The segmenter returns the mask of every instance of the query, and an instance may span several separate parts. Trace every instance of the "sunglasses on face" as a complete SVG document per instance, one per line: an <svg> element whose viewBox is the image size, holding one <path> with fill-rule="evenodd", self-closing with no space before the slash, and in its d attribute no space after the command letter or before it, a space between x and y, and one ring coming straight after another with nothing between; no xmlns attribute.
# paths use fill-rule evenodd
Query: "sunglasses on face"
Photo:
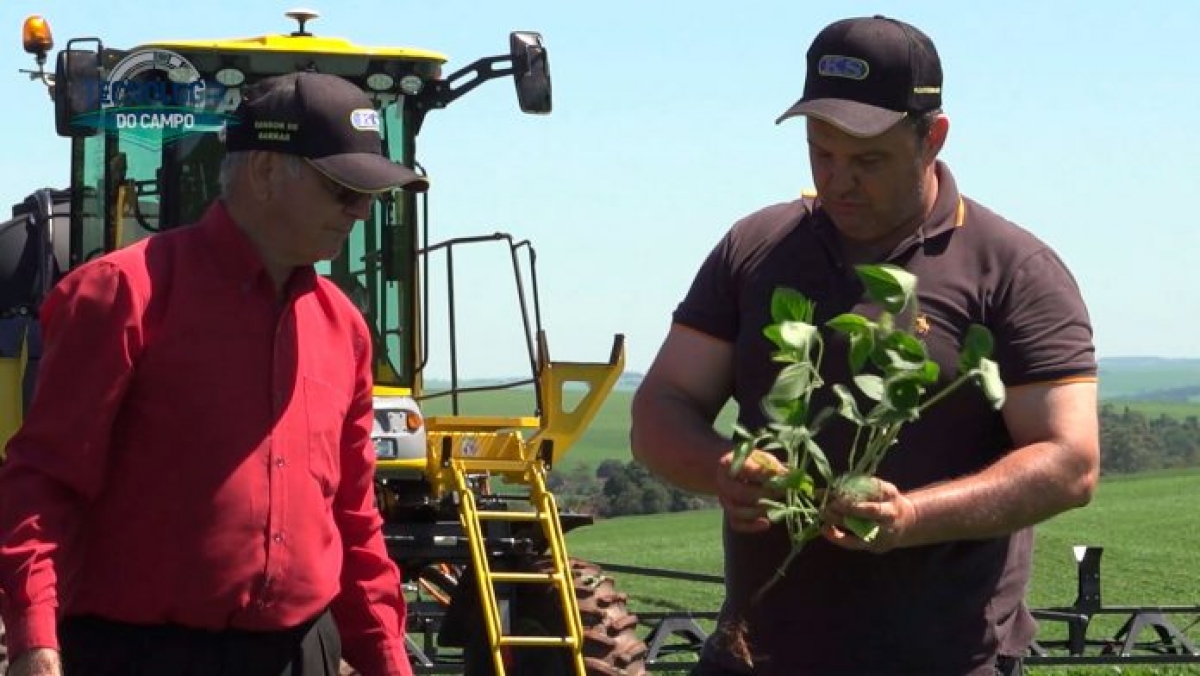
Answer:
<svg viewBox="0 0 1200 676"><path fill-rule="evenodd" d="M322 184L328 193L332 195L337 202L343 206L348 207L360 204L366 199L372 204L375 199L379 197L379 193L371 193L355 190L336 182L318 171L317 174Z"/></svg>

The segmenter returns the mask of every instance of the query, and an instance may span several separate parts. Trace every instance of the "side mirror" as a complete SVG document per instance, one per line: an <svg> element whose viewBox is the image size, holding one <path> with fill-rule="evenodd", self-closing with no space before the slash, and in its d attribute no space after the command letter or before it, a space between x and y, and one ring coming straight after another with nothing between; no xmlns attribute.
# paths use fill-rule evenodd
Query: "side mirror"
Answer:
<svg viewBox="0 0 1200 676"><path fill-rule="evenodd" d="M534 32L511 32L510 37L510 51L513 67L513 73L520 109L525 113L546 114L552 111L551 84L547 51L543 44L541 34Z"/></svg>
<svg viewBox="0 0 1200 676"><path fill-rule="evenodd" d="M99 51L72 49L68 47L57 54L54 84L54 100L56 133L61 136L75 138L95 135L101 127L98 117L101 109L100 94L100 62Z"/></svg>

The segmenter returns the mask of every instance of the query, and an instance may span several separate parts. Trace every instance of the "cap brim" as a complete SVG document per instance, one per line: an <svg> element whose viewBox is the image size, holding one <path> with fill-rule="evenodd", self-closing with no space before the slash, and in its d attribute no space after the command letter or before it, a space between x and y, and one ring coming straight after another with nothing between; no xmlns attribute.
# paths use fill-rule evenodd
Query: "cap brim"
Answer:
<svg viewBox="0 0 1200 676"><path fill-rule="evenodd" d="M323 174L340 184L353 190L366 193L376 193L398 188L414 192L422 192L428 189L428 181L404 165L394 162L383 156L369 153L351 153L306 160Z"/></svg>
<svg viewBox="0 0 1200 676"><path fill-rule="evenodd" d="M799 101L776 120L776 124L793 117L804 115L824 121L855 137L874 137L885 133L906 116L905 112L882 108L850 100L825 98L806 101Z"/></svg>

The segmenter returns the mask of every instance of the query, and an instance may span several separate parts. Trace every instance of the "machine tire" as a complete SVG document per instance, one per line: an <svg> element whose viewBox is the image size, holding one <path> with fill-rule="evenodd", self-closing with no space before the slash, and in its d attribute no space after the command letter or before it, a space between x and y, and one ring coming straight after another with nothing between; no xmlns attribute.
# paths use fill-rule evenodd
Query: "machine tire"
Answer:
<svg viewBox="0 0 1200 676"><path fill-rule="evenodd" d="M570 563L574 589L579 606L584 639L583 656L588 676L643 676L647 673L644 664L648 646L635 634L639 619L628 611L626 595L617 591L614 580L594 563L572 558ZM530 585L525 593L517 598L520 618L514 622L514 632L520 634L565 635L557 594L551 590ZM560 650L531 648L514 650L512 674L544 674L548 676L572 676L574 672L569 658ZM532 571L547 572L554 567L550 558L534 561Z"/></svg>
<svg viewBox="0 0 1200 676"><path fill-rule="evenodd" d="M646 672L644 661L648 650L647 646L637 635L638 617L628 611L626 594L617 592L614 580L595 564L580 560L571 560L572 572L584 633L584 658L589 676L643 676Z"/></svg>
<svg viewBox="0 0 1200 676"><path fill-rule="evenodd" d="M627 595L617 591L614 580L595 564L577 559L570 561L574 592L579 605L584 642L583 653L587 676L646 676L645 658L649 648L637 635L638 618L627 609ZM523 585L514 602L517 611L511 632L523 635L564 635L565 631L558 595L542 585ZM562 650L543 648L518 648L512 650L506 672L510 676L575 676L571 660ZM468 634L464 655L464 676L495 676L486 635L480 623ZM430 577L443 591L450 592L462 582L463 569L440 569L443 575ZM530 572L548 572L554 567L551 560L543 557L521 567ZM342 675L357 676L357 672L344 666ZM475 585L473 579L468 575L466 584ZM480 612L476 603L471 612Z"/></svg>

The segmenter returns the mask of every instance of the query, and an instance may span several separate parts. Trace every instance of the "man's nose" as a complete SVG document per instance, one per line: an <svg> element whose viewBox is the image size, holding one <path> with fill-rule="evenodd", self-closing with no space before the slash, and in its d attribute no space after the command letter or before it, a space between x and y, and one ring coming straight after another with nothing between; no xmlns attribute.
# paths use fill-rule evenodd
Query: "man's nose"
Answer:
<svg viewBox="0 0 1200 676"><path fill-rule="evenodd" d="M851 163L845 162L835 162L830 168L828 176L828 184L827 189L836 194L849 192L854 190L858 187L859 181L857 172Z"/></svg>

